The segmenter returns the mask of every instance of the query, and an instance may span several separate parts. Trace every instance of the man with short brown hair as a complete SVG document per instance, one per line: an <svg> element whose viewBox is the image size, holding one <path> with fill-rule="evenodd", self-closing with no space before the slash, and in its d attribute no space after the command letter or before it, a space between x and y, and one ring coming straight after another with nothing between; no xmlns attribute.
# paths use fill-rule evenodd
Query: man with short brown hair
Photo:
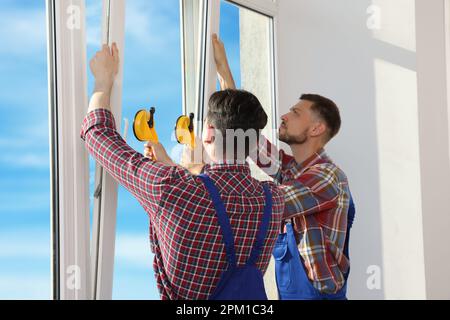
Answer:
<svg viewBox="0 0 450 320"><path fill-rule="evenodd" d="M293 222L287 224L286 228L292 228L296 238L295 251L299 251L298 267L295 274L290 273L286 253L287 239L278 238L280 247L275 249L276 269L278 291L281 299L346 299L346 282L349 272L350 264L348 254L348 236L354 213L351 196L346 175L325 153L324 147L339 131L341 124L339 109L332 100L316 94L306 94L281 117L282 122L278 132L279 140L288 144L293 155L287 155L283 150L277 151L275 146L262 137L260 141L258 157L252 159L279 183L285 197L285 207L284 218ZM213 44L218 75L222 89L236 87L228 63L223 43L214 34Z"/></svg>
<svg viewBox="0 0 450 320"><path fill-rule="evenodd" d="M202 143L211 161L205 168L202 175L196 176L170 161L161 144L157 143L151 146L155 154L154 160L146 157L128 146L117 131L114 117L110 109L110 95L119 66L119 51L115 43L111 49L106 44L91 61L90 65L95 78L95 90L90 100L88 113L83 121L81 137L85 142L87 150L105 170L137 199L149 216L151 248L155 256L153 265L161 299L192 300L216 299L261 300L267 299L262 276L267 269L282 219L284 203L283 195L274 182L261 182L251 177L249 165L245 162L246 154L242 155L243 163L239 161L239 154L232 152L230 158L226 158L221 149L223 144L213 132L228 134L228 130L250 130L258 134L267 122L267 116L257 98L250 93L242 90L227 90L214 93L209 102L209 111L205 124L208 129L204 133ZM258 144L249 142L244 144L248 150L256 148ZM163 156L167 161L162 164ZM239 105L239 112L234 111Z"/></svg>

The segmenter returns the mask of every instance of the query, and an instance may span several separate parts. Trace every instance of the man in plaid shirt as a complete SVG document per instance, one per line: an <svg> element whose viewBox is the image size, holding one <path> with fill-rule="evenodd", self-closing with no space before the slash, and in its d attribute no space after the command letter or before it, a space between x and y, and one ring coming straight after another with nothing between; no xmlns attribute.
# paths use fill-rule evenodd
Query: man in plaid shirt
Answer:
<svg viewBox="0 0 450 320"><path fill-rule="evenodd" d="M153 264L158 287L162 299L208 299L214 290L222 273L228 266L221 233L213 203L200 178L192 175L185 169L172 163L160 144L152 145L156 159L170 163L156 162L130 148L116 130L114 117L109 108L111 91L119 63L119 51L114 43L112 49L105 45L92 60L90 65L96 81L95 91L91 99L88 113L82 125L81 135L90 153L103 168L136 197L149 216L151 248L155 256ZM267 185L272 193L272 213L267 235L264 241L262 252L256 264L262 273L266 272L281 222L284 206L283 195L274 182L261 183L251 177L245 154L241 156L235 154L232 159L222 158L213 132L228 129L253 129L257 132L267 124L267 116L256 97L244 91L230 90L216 93L211 97L203 143L213 163L206 166L204 172L215 182L228 214L234 235L237 264L244 265L248 259L262 220L265 203L263 186ZM237 103L240 111L236 111Z"/></svg>
<svg viewBox="0 0 450 320"><path fill-rule="evenodd" d="M299 243L298 247L308 278L321 294L333 294L338 292L346 282L345 276L349 271L349 259L343 254L347 235L347 217L350 200L350 193L346 174L325 154L324 147L338 132L341 122L339 111L334 102L322 96L309 94L301 97L299 102L291 108L289 112L281 117L282 122L278 132L279 140L286 143L290 146L293 156L289 156L282 150L278 151L267 139L261 138L260 141L258 157L251 157L255 162L278 182L285 197L285 207L284 218L293 220L294 226ZM228 63L223 43L214 34L213 43L218 74L222 89L236 88Z"/></svg>

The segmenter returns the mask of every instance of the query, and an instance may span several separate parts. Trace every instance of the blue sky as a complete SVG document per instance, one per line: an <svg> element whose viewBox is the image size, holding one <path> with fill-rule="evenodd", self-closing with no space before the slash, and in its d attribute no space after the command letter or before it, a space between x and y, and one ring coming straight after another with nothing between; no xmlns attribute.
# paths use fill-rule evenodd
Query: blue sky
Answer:
<svg viewBox="0 0 450 320"><path fill-rule="evenodd" d="M4 121L0 129L0 215L0 299L46 299L50 297L50 216L47 75L45 0L1 0L0 5L0 88L0 111ZM174 122L181 113L181 83L179 7L179 0L127 0L123 100L123 118L128 118L131 122L137 110L153 106L157 108L157 118L165 120L157 122L157 129L161 140L169 150L175 145L171 138ZM119 299L159 299L154 278L148 240L148 217L139 204L127 191L120 187L119 192L115 267L113 297ZM221 36L227 47L232 68L239 84L239 21L238 10L232 5L222 4ZM101 0L86 0L87 10L87 57L91 58L100 45ZM136 140L131 129L128 133L128 143L141 153L143 144ZM93 187L94 164L91 160L91 191ZM92 90L92 78L89 72L89 94Z"/></svg>
<svg viewBox="0 0 450 320"><path fill-rule="evenodd" d="M15 1L1 0L0 5L0 38L2 42L0 49L0 110L3 122L0 128L0 146L2 150L0 157L0 298L46 298L50 296L50 270L49 175L47 77L45 9L44 1Z"/></svg>

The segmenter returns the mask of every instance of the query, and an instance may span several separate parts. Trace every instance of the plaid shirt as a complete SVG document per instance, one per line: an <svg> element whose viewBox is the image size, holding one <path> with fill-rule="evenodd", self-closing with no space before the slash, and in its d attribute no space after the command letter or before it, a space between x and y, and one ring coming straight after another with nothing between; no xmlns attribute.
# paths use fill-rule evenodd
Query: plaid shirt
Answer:
<svg viewBox="0 0 450 320"><path fill-rule="evenodd" d="M90 153L105 170L134 195L150 217L150 239L152 251L155 255L153 264L158 287L162 299L207 299L216 287L222 273L227 267L226 257L221 232L213 205L208 193L201 180L179 166L168 166L154 162L129 147L116 130L114 117L110 111L105 109L99 109L89 113L83 121L81 135ZM212 165L206 167L205 171L217 185L227 211L234 234L238 264L243 266L249 257L263 214L265 199L262 183L252 178L248 165ZM273 182L264 182L269 185L273 195L273 210L267 238L264 244L264 249L256 266L265 274L282 220L284 205L283 195Z"/></svg>
<svg viewBox="0 0 450 320"><path fill-rule="evenodd" d="M285 197L285 209L284 218L293 220L295 229L298 233L299 251L304 263L308 276L316 289L323 293L335 293L342 288L345 282L344 274L348 272L350 264L343 251L346 237L350 193L347 178L343 171L335 165L322 148L301 164L297 164L294 158L279 150L266 139L262 137L258 151L259 159L251 158L257 161L259 166L275 179L280 185Z"/></svg>

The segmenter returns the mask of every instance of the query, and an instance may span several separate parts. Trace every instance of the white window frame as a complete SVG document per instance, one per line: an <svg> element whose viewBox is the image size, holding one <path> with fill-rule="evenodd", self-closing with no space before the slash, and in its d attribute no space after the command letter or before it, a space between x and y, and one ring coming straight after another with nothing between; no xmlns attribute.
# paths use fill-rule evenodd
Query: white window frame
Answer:
<svg viewBox="0 0 450 320"><path fill-rule="evenodd" d="M94 201L93 241L90 249L89 157L84 143L79 136L82 123L88 109L86 39L85 0L47 0L49 86L49 104L51 159L51 166L52 274L52 297L59 300L112 299L112 287L117 199L117 184L111 176L99 168L96 168L96 186L101 180L101 190L100 197ZM117 42L123 62L124 20L125 0L103 0L103 40L98 44ZM112 92L111 107L116 119L121 119L122 78L123 69L122 64ZM69 27L71 17L76 19L76 23ZM116 125L120 131L120 123Z"/></svg>
<svg viewBox="0 0 450 320"><path fill-rule="evenodd" d="M271 112L273 117L273 129L277 129L280 115L278 105L279 101L278 94L278 43L277 37L278 21L278 5L276 1L266 0L225 0L228 2L264 15L272 19L272 37L271 41L272 53L271 65L272 87L272 108ZM211 44L211 37L213 33L219 34L220 18L220 6L221 0L206 0L208 3L207 33L203 41L205 41L205 69L203 74L204 78L204 91L202 105L202 113L204 116L207 112L207 103L211 94L216 91L216 83L217 79L216 70ZM275 136L268 137L277 146L280 146Z"/></svg>
<svg viewBox="0 0 450 320"><path fill-rule="evenodd" d="M228 0L226 1L231 2L243 7L247 8L265 15L274 18L278 15L278 6L277 1L267 0Z"/></svg>
<svg viewBox="0 0 450 320"><path fill-rule="evenodd" d="M114 265L116 230L118 189L117 182L104 170L97 163L96 168L95 183L96 191L100 190L99 196L94 199L93 227L91 248L92 264L92 296L94 300L108 300L112 299ZM102 44L106 43L110 45L114 42L116 42L120 52L120 68L115 80L111 96L111 109L116 119L121 119L122 113L122 94L125 28L125 0L103 0L103 15ZM116 128L120 133L121 127L121 121L116 121ZM98 189L101 183L101 189Z"/></svg>
<svg viewBox="0 0 450 320"><path fill-rule="evenodd" d="M47 0L49 71L49 102L51 149L51 196L52 204L51 208L52 224L52 261L53 298L68 300L90 299L89 215L89 171L88 156L84 145L79 136L81 126L84 116L81 110L87 110L87 83L86 72L79 72L80 68L86 71L86 51L84 15L84 0ZM70 29L68 22L71 15L80 23L76 26Z"/></svg>
<svg viewBox="0 0 450 320"><path fill-rule="evenodd" d="M448 137L443 139L435 139L448 135L449 119L442 116L448 111L450 85L446 82L450 81L449 71L450 58L449 27L450 7L449 0L430 2L416 1L416 38L418 111L419 121L419 134L422 204L422 219L426 292L426 299L447 299L450 295L450 290L446 284L449 283L449 276L447 272L450 262L450 253L442 243L448 243L450 237L446 233L450 225L450 219L446 203L439 200L450 193L450 188L447 182L450 176L449 152Z"/></svg>
<svg viewBox="0 0 450 320"><path fill-rule="evenodd" d="M201 122L202 124L201 129L203 129L203 120L208 111L208 102L211 95L216 91L217 75L217 71L214 59L214 55L211 38L213 33L219 34L220 20L220 0L205 0L207 6L206 9L207 15L206 22L205 20L202 35L202 66L201 75L203 83L201 91L202 102L201 103L201 116L202 114Z"/></svg>
<svg viewBox="0 0 450 320"><path fill-rule="evenodd" d="M198 49L201 55L199 68L195 71L199 73L199 82L196 115L199 124L196 128L196 135L200 134L202 130L204 116L206 116L209 98L216 90L217 76L211 44L211 37L213 33L219 34L220 18L220 6L221 0L198 0L198 6L202 8L200 14L191 12L194 10L193 0L180 0L182 57L183 113L189 113L186 107L187 95L187 90L192 90L192 83L190 88L188 88L186 82L191 75L187 74L186 63L195 63L196 48L188 45L193 43L196 44L198 40L198 36L193 25L189 26L189 21L185 23L184 19L188 20L198 15L201 20L201 47ZM262 14L271 18L273 22L272 27L272 63L271 67L272 73L272 111L274 130L278 125L279 118L278 107L278 76L277 72L278 68L277 36L278 12L278 5L276 1L266 0L226 0L229 2ZM278 142L275 136L268 137L278 146Z"/></svg>
<svg viewBox="0 0 450 320"><path fill-rule="evenodd" d="M192 112L194 113L196 118L199 119L200 108L199 99L199 91L201 86L200 71L201 47L200 43L201 31L203 22L206 18L204 11L205 5L205 1L201 0L180 0L180 32L182 79L182 106L183 114L187 115ZM198 134L198 128L195 133Z"/></svg>
<svg viewBox="0 0 450 320"><path fill-rule="evenodd" d="M445 40L446 60L446 64L447 94L447 101L448 129L449 151L449 160L450 158L450 0L445 0L444 6L445 16Z"/></svg>
<svg viewBox="0 0 450 320"><path fill-rule="evenodd" d="M197 137L201 134L203 127L203 120L206 113L208 99L215 90L216 80L217 79L215 65L211 45L211 37L213 33L218 33L219 29L220 9L220 1L212 0L180 0L180 21L182 78L182 90L183 114L194 112L198 124L195 128L195 133ZM192 104L192 100L195 100L195 108L189 108L188 101ZM199 20L196 27L195 17Z"/></svg>

